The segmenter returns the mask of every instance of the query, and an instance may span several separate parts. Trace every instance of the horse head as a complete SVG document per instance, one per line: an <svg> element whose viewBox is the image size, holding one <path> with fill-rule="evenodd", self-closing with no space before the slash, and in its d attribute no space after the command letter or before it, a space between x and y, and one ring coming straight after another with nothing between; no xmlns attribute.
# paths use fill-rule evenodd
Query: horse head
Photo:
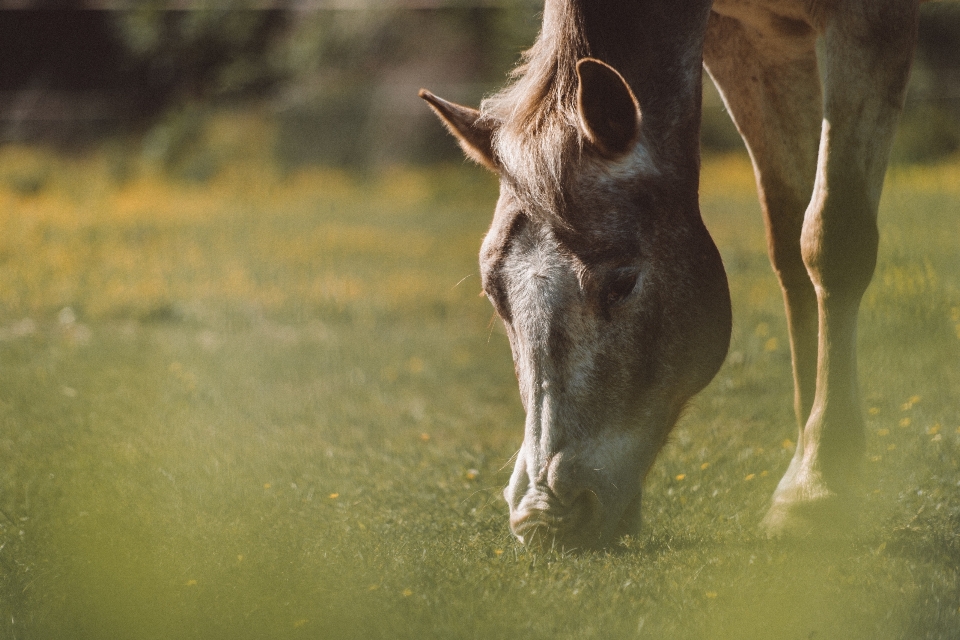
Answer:
<svg viewBox="0 0 960 640"><path fill-rule="evenodd" d="M527 546L600 547L638 528L642 481L688 400L712 379L725 357L730 335L730 301L721 259L699 216L696 172L677 170L662 157L630 86L614 68L594 58L581 58L573 68L568 103L522 86L525 96L488 100L479 111L420 92L471 158L499 174L500 194L491 227L480 249L482 288L506 327L526 415L524 437L505 496L513 533Z"/></svg>

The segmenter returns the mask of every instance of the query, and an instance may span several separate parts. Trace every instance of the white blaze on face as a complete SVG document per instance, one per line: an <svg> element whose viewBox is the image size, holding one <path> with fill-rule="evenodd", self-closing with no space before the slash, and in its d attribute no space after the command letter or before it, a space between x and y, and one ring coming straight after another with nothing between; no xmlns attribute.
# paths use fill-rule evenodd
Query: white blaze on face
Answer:
<svg viewBox="0 0 960 640"><path fill-rule="evenodd" d="M524 443L519 455L524 460L517 465L510 487L522 493L532 484L542 481L548 459L569 443L582 435L588 416L582 415L581 409L591 394L598 342L596 319L587 305L572 258L564 255L550 231L529 226L514 237L500 273L509 300L511 319L508 329L523 402L527 413Z"/></svg>
<svg viewBox="0 0 960 640"><path fill-rule="evenodd" d="M563 302L565 274L552 237L542 232L536 238L529 228L516 238L502 272L509 300L512 320L509 331L522 399L527 412L527 432L524 440L537 442L540 450L549 450L550 429L542 430L543 423L548 422L551 409L549 396L551 375L549 338L556 311Z"/></svg>

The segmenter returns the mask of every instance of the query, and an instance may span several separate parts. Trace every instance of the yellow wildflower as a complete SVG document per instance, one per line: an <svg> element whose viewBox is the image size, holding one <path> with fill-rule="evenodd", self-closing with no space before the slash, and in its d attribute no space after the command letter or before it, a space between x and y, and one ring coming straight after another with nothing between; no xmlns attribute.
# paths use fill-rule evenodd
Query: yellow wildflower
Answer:
<svg viewBox="0 0 960 640"><path fill-rule="evenodd" d="M918 395L912 395L905 403L901 405L901 410L905 411L909 410L916 404L920 401L921 397Z"/></svg>

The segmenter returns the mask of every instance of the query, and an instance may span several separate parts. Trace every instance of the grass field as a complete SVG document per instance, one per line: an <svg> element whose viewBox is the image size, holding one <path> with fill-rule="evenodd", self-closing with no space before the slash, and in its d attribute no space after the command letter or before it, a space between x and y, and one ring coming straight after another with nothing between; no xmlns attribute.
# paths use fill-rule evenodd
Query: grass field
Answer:
<svg viewBox="0 0 960 640"><path fill-rule="evenodd" d="M496 197L495 182L476 167L391 172L371 179L314 170L280 177L259 162L234 163L205 183L174 182L151 173L122 171L108 153L72 160L9 147L0 156L0 637L7 638L836 638L960 638L960 164L891 172L882 205L880 265L863 305L859 337L868 452L864 465L862 522L852 542L800 545L765 541L756 526L790 456L795 438L786 336L778 286L770 270L749 168L743 158L714 159L704 166L703 212L723 254L732 285L735 321L731 353L717 378L694 402L652 471L645 490L644 531L609 553L531 554L513 542L501 493L521 438L523 419L506 338L479 292L476 255Z"/></svg>

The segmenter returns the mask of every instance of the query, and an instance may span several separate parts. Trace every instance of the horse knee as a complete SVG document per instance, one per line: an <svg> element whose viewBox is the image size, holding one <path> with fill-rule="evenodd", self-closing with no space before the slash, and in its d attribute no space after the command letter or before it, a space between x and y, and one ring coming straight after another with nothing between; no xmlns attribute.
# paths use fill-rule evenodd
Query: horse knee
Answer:
<svg viewBox="0 0 960 640"><path fill-rule="evenodd" d="M876 222L876 211L867 198L854 196L842 197L838 188L820 207L813 203L804 223L801 235L801 256L810 278L818 289L830 295L843 295L852 296L858 301L871 281L876 264L879 234Z"/></svg>

